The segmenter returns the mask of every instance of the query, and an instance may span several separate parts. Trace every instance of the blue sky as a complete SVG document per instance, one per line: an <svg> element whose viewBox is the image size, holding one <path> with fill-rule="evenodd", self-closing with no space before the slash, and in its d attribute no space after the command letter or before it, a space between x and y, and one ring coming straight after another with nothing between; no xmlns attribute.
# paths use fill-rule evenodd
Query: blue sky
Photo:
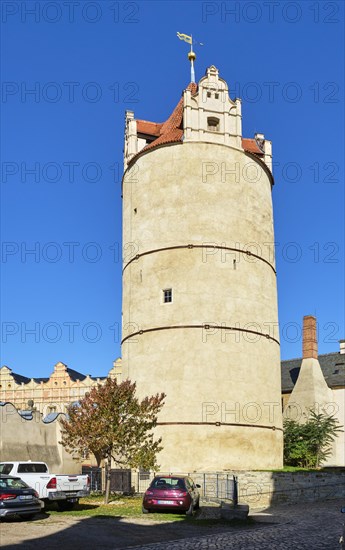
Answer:
<svg viewBox="0 0 345 550"><path fill-rule="evenodd" d="M343 162L344 2L150 2L29 2L2 1L2 8L2 201L2 363L25 376L48 376L58 360L86 374L105 375L120 354L121 296L121 189L124 111L133 109L137 118L163 122L179 100L182 89L189 83L188 46L176 38L176 32L191 33L205 46L197 48L196 79L200 79L209 65L215 64L229 85L232 97L242 97L243 135L248 138L261 131L273 144L275 186L273 192L281 349L283 359L301 356L301 326L303 314L316 314L319 325L319 352L324 353L338 350L338 340L344 338L344 167Z"/></svg>

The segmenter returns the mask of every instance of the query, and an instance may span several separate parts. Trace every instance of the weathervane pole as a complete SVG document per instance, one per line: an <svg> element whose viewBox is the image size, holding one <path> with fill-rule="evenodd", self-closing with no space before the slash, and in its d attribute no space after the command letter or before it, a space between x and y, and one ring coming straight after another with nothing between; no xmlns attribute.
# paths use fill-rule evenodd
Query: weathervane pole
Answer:
<svg viewBox="0 0 345 550"><path fill-rule="evenodd" d="M196 55L194 51L193 50L193 43L192 34L191 37L191 43L190 41L191 47L189 54L188 52L188 57L190 61L191 65L191 82L194 83L195 83L195 79L194 62L195 58L196 60Z"/></svg>

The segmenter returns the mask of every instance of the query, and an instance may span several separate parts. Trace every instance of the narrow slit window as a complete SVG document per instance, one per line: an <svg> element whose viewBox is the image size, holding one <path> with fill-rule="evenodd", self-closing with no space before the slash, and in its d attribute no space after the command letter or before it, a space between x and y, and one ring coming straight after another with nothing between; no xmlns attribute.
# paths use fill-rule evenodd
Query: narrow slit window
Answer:
<svg viewBox="0 0 345 550"><path fill-rule="evenodd" d="M169 289L164 289L163 292L163 302L166 303L171 303L172 301L172 290L171 288Z"/></svg>

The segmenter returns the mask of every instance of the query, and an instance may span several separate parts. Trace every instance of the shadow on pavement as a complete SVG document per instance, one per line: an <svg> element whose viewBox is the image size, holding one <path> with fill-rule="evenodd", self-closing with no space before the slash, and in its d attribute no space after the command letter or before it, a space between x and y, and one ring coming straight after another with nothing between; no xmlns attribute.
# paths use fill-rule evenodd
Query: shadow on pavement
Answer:
<svg viewBox="0 0 345 550"><path fill-rule="evenodd" d="M114 549L125 549L133 546L140 548L145 545L157 543L166 543L168 549L174 540L192 549L196 540L204 536L203 545L210 544L211 548L219 537L226 541L221 548L251 547L255 543L265 548L278 548L291 549L296 547L297 541L304 547L327 550L335 549L341 533L341 501L329 501L320 503L303 503L293 506L271 506L261 511L251 510L251 519L247 524L240 521L208 524L204 519L187 518L174 521L173 516L169 520L155 519L155 514L133 517L99 515L90 517L43 513L33 521L9 520L1 524L1 550L36 550L42 548L49 550L84 550L89 548ZM203 509L207 513L207 505L201 507L200 518Z"/></svg>
<svg viewBox="0 0 345 550"><path fill-rule="evenodd" d="M6 526L6 530L2 529L1 544L1 550L36 550L42 548L49 550L85 550L85 548L118 549L132 546L150 544L210 535L238 529L238 522L207 525L204 521L199 522L188 518L177 521L157 521L154 514L134 518L102 515L90 517L81 517L56 514L52 515L48 512L37 516L36 520L26 521L13 519L5 522L2 528ZM16 527L20 535L20 543L16 534ZM22 525L23 529L19 529L18 523Z"/></svg>

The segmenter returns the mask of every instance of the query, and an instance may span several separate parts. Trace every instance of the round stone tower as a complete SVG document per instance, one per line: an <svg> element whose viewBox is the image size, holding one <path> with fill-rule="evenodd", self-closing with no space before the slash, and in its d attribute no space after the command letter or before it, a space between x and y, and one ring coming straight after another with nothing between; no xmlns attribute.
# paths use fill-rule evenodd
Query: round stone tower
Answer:
<svg viewBox="0 0 345 550"><path fill-rule="evenodd" d="M166 392L165 406L159 416L157 436L162 436L164 449L157 458L162 471L180 472L277 468L282 466L282 424L276 276L273 250L274 236L271 192L273 184L271 143L260 133L252 139L242 139L240 99L230 100L226 82L219 77L217 69L212 65L198 84L190 83L170 117L163 124L134 119L134 112L126 112L125 171L123 179L123 324L122 344L123 375L136 382L140 396Z"/></svg>

